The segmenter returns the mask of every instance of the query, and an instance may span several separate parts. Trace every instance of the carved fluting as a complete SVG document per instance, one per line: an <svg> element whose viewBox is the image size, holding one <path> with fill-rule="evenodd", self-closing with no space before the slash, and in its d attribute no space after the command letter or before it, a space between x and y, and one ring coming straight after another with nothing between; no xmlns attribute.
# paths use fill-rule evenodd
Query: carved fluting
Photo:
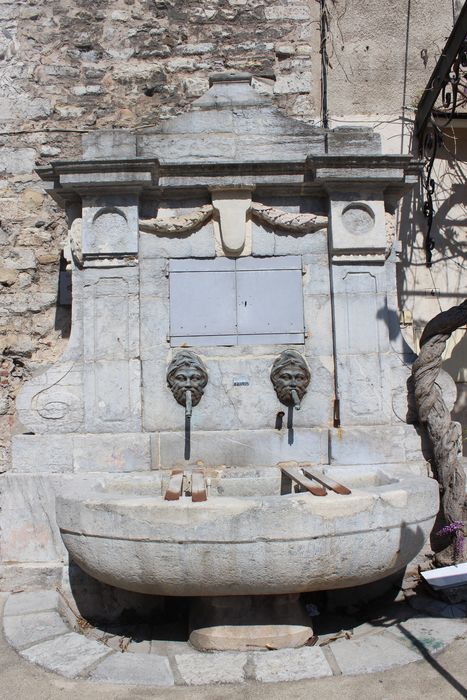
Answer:
<svg viewBox="0 0 467 700"><path fill-rule="evenodd" d="M162 218L140 220L139 225L140 230L146 233L165 235L177 235L190 233L210 219L213 213L213 206L209 204L202 206L186 215Z"/></svg>
<svg viewBox="0 0 467 700"><path fill-rule="evenodd" d="M436 381L441 368L442 356L446 343L453 331L467 324L467 298L462 304L438 315L427 324L420 342L421 348L419 355L412 368L415 390L415 400L420 421L425 424L433 448L435 474L440 485L442 508L448 526L454 524L453 534L456 534L455 524L462 522L466 480L465 473L460 459L461 445L461 432L459 423L451 421L450 413L445 403L439 386ZM459 541L462 541L462 533L457 531L457 539L437 556L438 563L444 565L463 558L463 551L459 552Z"/></svg>
<svg viewBox="0 0 467 700"><path fill-rule="evenodd" d="M296 233L309 233L326 227L328 222L328 217L305 213L301 214L286 212L279 209L256 202L253 202L251 206L251 214L255 219L272 227Z"/></svg>

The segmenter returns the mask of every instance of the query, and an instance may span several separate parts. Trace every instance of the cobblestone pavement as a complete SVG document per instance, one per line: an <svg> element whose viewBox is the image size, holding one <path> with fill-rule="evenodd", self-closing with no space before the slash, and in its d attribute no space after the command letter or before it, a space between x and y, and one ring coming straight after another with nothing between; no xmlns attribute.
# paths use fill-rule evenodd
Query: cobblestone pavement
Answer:
<svg viewBox="0 0 467 700"><path fill-rule="evenodd" d="M262 687L269 694L280 688L290 697L301 697L299 690L313 683L326 687L348 685L349 690L376 684L376 676L382 693L371 697L398 698L421 697L420 685L414 686L416 676L432 677L432 683L423 694L430 698L436 685L442 683L443 697L467 697L464 685L467 679L466 665L460 660L466 658L467 643L466 605L450 605L418 596L413 598L410 605L400 603L386 606L368 622L353 627L336 639L334 634L320 634L320 646L290 650L211 653L198 652L185 643L153 644L127 644L125 654L116 645L117 636L113 640L97 630L87 635L71 626L72 620L64 618L59 595L53 591L36 591L5 596L4 631L6 639L21 655L21 659L3 643L2 653L5 657L0 678L7 697L55 698L53 689L75 689L83 698L88 690L101 697L128 697L126 688L138 685L139 696L131 692L131 697L144 697L157 689L157 696L191 696L203 687L206 695L209 685L219 693L222 683L222 697L256 697L262 697ZM445 656L450 660L458 647L462 651L454 673L443 666ZM394 694L405 676L409 692L418 690L418 695ZM41 679L41 685L24 695L22 689L37 676ZM397 677L397 684L385 687L388 675ZM15 667L18 671L18 694L15 690ZM453 649L438 657L451 644Z"/></svg>

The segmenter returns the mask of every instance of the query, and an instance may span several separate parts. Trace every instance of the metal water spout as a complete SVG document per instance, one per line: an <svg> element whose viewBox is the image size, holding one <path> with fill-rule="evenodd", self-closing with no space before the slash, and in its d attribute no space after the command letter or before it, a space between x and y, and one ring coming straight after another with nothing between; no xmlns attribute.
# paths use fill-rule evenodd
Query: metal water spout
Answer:
<svg viewBox="0 0 467 700"><path fill-rule="evenodd" d="M186 390L185 395L185 417L187 418L191 418L192 414L192 397L191 390Z"/></svg>
<svg viewBox="0 0 467 700"><path fill-rule="evenodd" d="M176 354L173 358L167 370L167 383L174 397L179 404L185 406L185 418L190 419L192 415L192 410L200 401L203 395L208 379L208 374L205 366L200 357L191 351L183 350Z"/></svg>
<svg viewBox="0 0 467 700"><path fill-rule="evenodd" d="M301 406L301 402L306 393L311 377L309 369L303 356L295 350L286 350L279 355L274 362L271 371L270 377L279 400L285 405L292 407L296 410L300 410Z"/></svg>
<svg viewBox="0 0 467 700"><path fill-rule="evenodd" d="M294 407L297 411L300 410L301 404L297 391L294 387L292 390L291 388L291 397Z"/></svg>

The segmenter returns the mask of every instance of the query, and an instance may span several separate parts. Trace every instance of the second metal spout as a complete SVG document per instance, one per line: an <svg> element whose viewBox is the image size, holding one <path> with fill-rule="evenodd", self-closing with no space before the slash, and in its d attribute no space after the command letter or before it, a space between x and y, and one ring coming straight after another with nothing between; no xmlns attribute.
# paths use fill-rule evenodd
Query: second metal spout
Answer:
<svg viewBox="0 0 467 700"><path fill-rule="evenodd" d="M185 417L187 418L191 418L192 414L192 395L190 390L186 390L185 395Z"/></svg>
<svg viewBox="0 0 467 700"><path fill-rule="evenodd" d="M294 406L294 407L297 411L300 410L301 404L297 391L293 388L291 391L291 396Z"/></svg>

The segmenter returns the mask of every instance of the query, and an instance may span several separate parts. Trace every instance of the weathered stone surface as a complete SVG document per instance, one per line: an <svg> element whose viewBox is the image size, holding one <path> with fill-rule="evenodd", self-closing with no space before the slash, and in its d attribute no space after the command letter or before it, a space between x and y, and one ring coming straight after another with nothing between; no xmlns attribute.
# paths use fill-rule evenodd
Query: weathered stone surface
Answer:
<svg viewBox="0 0 467 700"><path fill-rule="evenodd" d="M51 114L52 109L50 100L41 98L29 99L26 95L21 95L14 98L3 97L0 103L0 118L5 121L16 122L29 119L34 121L43 119ZM34 164L30 159L32 155L23 153L34 149L14 149L18 151L18 158L17 165L12 164L12 169L6 172L18 173L30 172ZM6 159L10 159L13 155L13 159L16 160L12 153L12 149L7 149Z"/></svg>
<svg viewBox="0 0 467 700"><path fill-rule="evenodd" d="M138 498L133 487L128 495L129 482L114 485L98 493L92 483L78 494L57 499L57 517L65 544L74 560L92 576L108 584L137 592L161 595L238 595L279 594L363 584L399 571L420 551L427 533L431 530L438 507L438 487L435 481L386 467L376 471L359 467L329 470L331 474L353 490L345 497L331 493L322 499L307 493L278 494L256 495L255 488L248 498L231 496L210 497L202 505L183 495L177 502L162 499L158 474L145 476L155 481L150 498ZM221 495L222 477L219 483L214 472L210 483ZM337 521L346 535L344 539L332 524ZM338 569L331 564L337 558L340 562Z"/></svg>
<svg viewBox="0 0 467 700"><path fill-rule="evenodd" d="M40 475L10 473L3 477L2 508L3 523L1 536L2 544L2 555L4 560L17 563L22 562L60 562L66 553L53 515L55 510L55 489L57 482L51 477Z"/></svg>
<svg viewBox="0 0 467 700"><path fill-rule="evenodd" d="M52 472L70 472L73 468L73 443L70 435L15 435L12 442L12 470L19 472L31 472L35 473Z"/></svg>
<svg viewBox="0 0 467 700"><path fill-rule="evenodd" d="M0 270L0 284L8 287L14 284L17 280L18 274L15 270L8 268L2 267Z"/></svg>
<svg viewBox="0 0 467 700"><path fill-rule="evenodd" d="M177 237L148 234L142 234L140 240L140 254L142 258L150 259L158 257L165 258L186 258L191 257L210 258L215 256L215 243L212 223L209 222L200 229L189 236Z"/></svg>
<svg viewBox="0 0 467 700"><path fill-rule="evenodd" d="M31 645L50 638L65 634L69 632L69 628L65 623L58 613L54 612L36 612L29 614L6 616L4 620L4 629L5 635L8 641L14 648L19 649L32 646Z"/></svg>
<svg viewBox="0 0 467 700"><path fill-rule="evenodd" d="M35 591L14 593L7 598L4 609L4 616L15 615L25 615L32 613L47 611L51 611L57 609L58 601L58 593L54 590L39 590Z"/></svg>
<svg viewBox="0 0 467 700"><path fill-rule="evenodd" d="M123 129L115 130L114 129L105 131L91 132L83 136L83 159L111 158L131 158L136 156L136 140L135 135L128 131Z"/></svg>
<svg viewBox="0 0 467 700"><path fill-rule="evenodd" d="M88 435L78 435L73 438L73 469L77 472L93 472L97 471L110 472L126 472L146 470L150 468L150 436L146 434Z"/></svg>
<svg viewBox="0 0 467 700"><path fill-rule="evenodd" d="M17 247L19 248L12 248L9 252L9 257L3 261L6 268L17 270L36 269L36 260L34 251L27 248Z"/></svg>
<svg viewBox="0 0 467 700"><path fill-rule="evenodd" d="M280 255L287 254L320 255L325 255L327 251L327 235L325 230L315 232L309 235L299 235L282 232L278 232L274 233L256 222L252 222L252 254L259 256Z"/></svg>
<svg viewBox="0 0 467 700"><path fill-rule="evenodd" d="M425 653L433 654L440 651L455 639L467 633L467 621L464 619L446 619L442 617L415 617L399 623L391 628L391 633L396 636L398 640L402 642L410 649L419 653Z"/></svg>
<svg viewBox="0 0 467 700"><path fill-rule="evenodd" d="M309 20L311 16L310 13L310 9L308 5L304 3L294 3L287 6L277 5L270 5L265 7L265 15L266 19L273 20L295 19L296 20Z"/></svg>
<svg viewBox="0 0 467 700"><path fill-rule="evenodd" d="M421 655L395 640L385 633L354 640L338 640L331 645L332 651L343 674L354 675L361 673L375 673L391 668L404 665L413 661L421 660Z"/></svg>
<svg viewBox="0 0 467 700"><path fill-rule="evenodd" d="M296 73L292 75L286 75L280 76L275 85L274 90L275 94L283 94L310 93L312 89L312 79L310 74L304 72L302 73Z"/></svg>
<svg viewBox="0 0 467 700"><path fill-rule="evenodd" d="M34 663L46 669L60 674L68 678L73 678L84 672L89 667L112 652L105 645L88 639L79 633L68 633L55 639L37 644L23 651L22 656Z"/></svg>
<svg viewBox="0 0 467 700"><path fill-rule="evenodd" d="M305 194L295 207L307 206L306 197L310 190L329 191L329 181L364 178L374 184L374 178L403 185L404 161L367 159L360 169L353 160L342 169L339 158L330 157L330 166L320 164L320 157L327 159L329 143L336 156L349 151L357 157L378 144L368 130L344 129L330 135L304 122L293 121L278 113L272 103L248 86L248 78L229 75L228 79L213 77L211 89L187 113L181 100L181 115L170 122L162 109L156 114L161 124L137 131L135 155L147 157L143 167L131 157L126 165L115 163L115 173L107 163L89 161L75 172L59 163L53 166L59 199L75 187L76 201L84 196L83 233L84 271L80 269L78 239L73 237L75 292L72 350L59 364L30 382L18 402L19 414L27 429L55 434L81 431L119 435L142 430L142 404L145 408L144 428L164 431L159 441L161 464L167 434L180 440L173 450L185 465L192 457L189 426L194 434L237 430L268 430L267 458L272 462L305 454L308 459L327 461L323 442L332 419L333 399L341 399L340 417L344 432L349 425L386 426L392 419L388 398L392 390L385 356L389 351L389 313L385 294L393 292L384 260L381 193L373 200L360 184L343 209L335 212L335 236L331 237L336 253L345 253L349 236L358 236L358 248L373 258L357 260L352 251L345 266L337 262L334 270L336 345L335 363L331 360L329 290L314 293L310 276L304 275L309 305L305 322L309 328L324 308L319 324L327 328L322 345L306 343L303 349L310 366L312 381L299 415L287 411L288 426L271 391L269 373L273 359L283 348L225 351L205 347L210 381L204 399L190 426L178 406L168 400L162 348L174 317L169 314L167 296L148 295L144 321L148 320L144 354L140 352L137 251L138 233L136 188L143 188L141 208L154 209L153 199L166 185L182 196L189 188L217 200L213 188L239 186L258 189L284 184L285 191ZM333 511L333 499L328 497L323 511L315 515L330 526L322 535L339 538L332 525L350 514L351 527L358 527L353 545L356 553L352 561L357 571L337 572L329 562L330 585L366 582L404 563L420 546L432 518L436 500L431 482L421 482L420 493L410 497L410 512L407 505L411 489L375 481L364 497L358 492L345 502L350 512ZM55 541L56 525L52 515L56 481L37 479L37 492L46 491L43 501L25 487L19 495L19 531L7 530L7 545L18 561L39 551L45 562L55 552L58 559L63 555ZM47 318L50 323L55 303L50 278L41 277L41 288L26 287L34 275L31 261L21 260L21 246L16 240L12 268L29 271L21 276L22 294L7 293L5 307L10 317L29 310L39 312L52 311ZM95 574L102 573L96 562L105 562L102 575L105 581L128 584L128 571L140 568L127 565L134 555L132 538L121 537L116 555L98 529L95 547L98 553L81 560ZM185 238L162 236L153 237L146 251L149 260L168 256L195 255L208 261L207 249L221 254L216 233L206 227ZM68 56L74 64L97 60L96 47L118 60L132 56L142 59L128 36L120 47L110 33L95 37L93 24L87 17L86 32ZM256 585L271 593L269 586L290 586L302 591L309 585L308 572L303 574L299 543L292 546L286 538L275 542L277 561L295 555L298 575L283 568L278 582L274 582L275 568L261 570L257 583L244 582L245 587ZM29 217L28 228L46 228L40 208L48 208L29 181L19 175L7 197L8 214L24 221L22 207L15 202L15 195L24 187L22 200ZM92 103L93 95L113 90L111 74L88 68L72 79L76 89L68 91L80 106ZM152 82L142 90L147 97L158 89L163 96L170 97L169 73L196 71L200 62L185 56L171 59L147 76ZM299 85L301 75L307 82L311 75L309 59L287 59L276 87L279 94L285 85L288 94L310 93L310 85ZM307 246L309 238L273 238L275 255L294 252L326 255L326 231L319 232L315 246ZM213 569L218 562L230 564L231 540L216 560L217 539L213 541L213 525L196 522L202 542L213 547L200 547L202 558L213 557ZM100 508L111 522L111 545L115 546L114 529L134 517L132 500L115 498L124 515L120 520L104 498ZM147 545L158 544L159 533L152 531L153 539L147 539L144 527L153 527L150 510L141 532L136 518L137 562L140 548L151 565L153 553ZM270 497L277 499L266 509L266 523L271 530L272 514L287 516L291 532L297 512L290 515L286 508L295 498L283 499L276 493ZM263 524L263 495L232 509L251 507L250 533ZM189 595L194 591L184 588L186 577L196 593L206 592L203 571L192 578L186 575L183 565L180 590ZM266 541L264 531L247 551L247 562L257 561ZM110 138L103 151L126 151L132 143ZM381 464L375 442L374 457L366 442L361 450L368 464ZM194 12L201 25L209 18L214 22L220 9ZM132 584L139 590L151 592L152 580L142 577ZM132 459L118 454L111 466L133 466ZM17 554L23 542L33 530L31 552ZM272 69L272 58L257 59L258 70ZM231 459L247 461L250 455L243 445ZM384 548L378 549L381 528L389 529ZM79 123L80 131L95 125L90 115ZM164 36L163 50L173 45L176 34ZM104 196L88 194L94 188L112 188ZM128 15L116 8L114 21L122 23ZM131 111L125 105L119 118L132 120ZM416 530L410 518L417 509L421 513ZM82 457L84 469L93 468L91 456ZM46 244L51 250L60 237L58 231ZM69 529L65 536L71 550L75 533ZM230 586L240 585L241 566ZM119 80L137 80L121 70ZM318 557L311 544L307 550L309 558ZM278 13L284 22L290 18L285 9ZM279 40L277 30L263 40ZM174 547L187 542L185 531ZM42 172L50 188L51 171ZM224 16L230 21L238 15L236 10ZM301 41L310 29L304 27L298 36ZM374 203L371 212L359 201ZM228 584L221 570L219 586ZM319 585L323 585L323 567L319 569ZM168 463L174 459L169 447L166 453ZM298 513L306 514L306 503L297 509ZM170 565L171 551L162 551ZM149 56L155 46L144 45ZM194 549L200 543L195 538L189 549ZM142 86L135 82L134 91L140 93ZM134 101L131 108L138 112L139 102ZM40 255L48 255L46 248L39 247ZM218 206L221 229L223 208ZM105 454L93 457L105 463ZM309 528L303 540L310 543ZM38 337L41 329L39 321L35 326ZM243 58L231 58L230 66ZM11 397L3 405L8 412ZM390 437L403 437L403 433L392 433ZM261 465L265 457L254 455ZM197 39L198 45L204 38L202 31ZM300 306L291 299L293 310ZM154 316L148 312L154 302ZM235 391L248 385L249 391ZM233 165L229 174L226 160ZM373 223L377 231L371 239ZM390 461L384 453L382 463ZM295 277L301 280L298 266ZM152 349L157 357L149 359ZM286 160L284 169L277 165ZM10 499L9 508L16 515ZM210 505L197 513L204 514ZM349 459L344 453L341 463Z"/></svg>
<svg viewBox="0 0 467 700"><path fill-rule="evenodd" d="M64 566L61 562L43 563L17 562L19 563L5 564L0 566L0 591L9 592L16 590L54 589L61 584Z"/></svg>
<svg viewBox="0 0 467 700"><path fill-rule="evenodd" d="M248 658L246 653L224 652L216 652L209 654L190 654L176 655L175 658L179 672L184 683L188 685L203 685L221 683L239 683L243 681L245 677L245 666Z"/></svg>
<svg viewBox="0 0 467 700"><path fill-rule="evenodd" d="M293 459L305 461L325 462L327 457L327 431L317 429L313 430L294 429L293 444L290 444L290 436L286 427L281 431L274 430L202 431L193 431L190 442L190 461L194 463L201 461L204 465L248 466L272 466L278 462ZM167 468L184 464L185 458L185 434L181 432L161 432L160 441L159 462L153 463L155 467Z"/></svg>
<svg viewBox="0 0 467 700"><path fill-rule="evenodd" d="M361 427L345 427L341 429L330 429L330 457L331 463L335 465L358 464L378 464L404 462L405 458L404 440L405 432L403 428L398 426L380 426L376 428L372 426L365 426Z"/></svg>
<svg viewBox="0 0 467 700"><path fill-rule="evenodd" d="M255 665L255 676L258 681L265 682L295 681L332 675L332 671L320 647L305 647L292 653L288 650L271 651L253 654L253 661Z"/></svg>
<svg viewBox="0 0 467 700"><path fill-rule="evenodd" d="M203 358L208 371L209 379L202 401L193 411L192 430L194 439L197 431L250 430L275 428L277 413L285 410L286 414L283 423L283 431L277 433L281 442L287 425L287 409L278 400L269 376L276 354L273 346L263 346L263 352L257 356L247 353L236 352L230 356L218 356L215 347L211 348L213 357L209 357L203 348ZM166 351L162 345L155 344L154 358L146 361L143 367L143 390L144 424L146 430L153 431L184 430L184 412L174 399L166 385L165 373L160 371ZM330 357L318 357L308 353L306 346L305 355L311 374L311 381L299 412L295 411L291 417L295 429L327 425L331 419L333 383L332 372L332 361ZM322 345L329 349L329 325L328 332L322 339ZM146 329L145 336L146 347L150 348L150 338ZM319 321L327 316L324 310ZM238 384L238 378L242 378L243 383ZM318 341L313 340L313 344L319 345ZM151 322L156 324L156 316ZM289 434L288 439L292 440L293 436Z"/></svg>
<svg viewBox="0 0 467 700"><path fill-rule="evenodd" d="M102 661L90 675L91 680L142 686L157 686L166 687L174 685L174 678L167 658L154 654L146 655L130 653L114 653Z"/></svg>

